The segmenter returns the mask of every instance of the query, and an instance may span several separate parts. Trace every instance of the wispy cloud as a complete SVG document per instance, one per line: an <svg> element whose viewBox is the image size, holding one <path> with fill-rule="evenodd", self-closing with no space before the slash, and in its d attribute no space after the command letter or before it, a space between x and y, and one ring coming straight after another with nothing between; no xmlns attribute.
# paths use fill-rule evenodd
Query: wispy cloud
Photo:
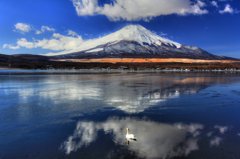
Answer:
<svg viewBox="0 0 240 159"><path fill-rule="evenodd" d="M57 51L70 50L79 46L83 41L81 37L79 36L63 35L58 33L54 33L51 38L47 39L37 40L33 39L35 40L30 41L25 38L18 39L15 45L11 44L4 44L3 47L5 49L18 49L23 48L32 49L37 48L46 49L54 51Z"/></svg>
<svg viewBox="0 0 240 159"><path fill-rule="evenodd" d="M52 36L48 39L46 38L39 40L37 40L34 38L31 40L24 38L17 39L17 40L16 44L3 44L2 49L7 49L16 50L21 48L32 49L38 48L51 50L54 51L63 51L70 50L79 46L83 41L82 37L75 32L71 30L68 30L68 34L67 35L63 35L55 32L55 28L44 25L39 28L41 29L37 29L32 26L32 25L24 23L18 23L14 25L16 31L23 33L33 32L38 35L47 32L53 32Z"/></svg>
<svg viewBox="0 0 240 159"><path fill-rule="evenodd" d="M21 33L26 33L31 31L32 29L32 28L29 24L23 23L17 23L14 25L15 31L17 31Z"/></svg>
<svg viewBox="0 0 240 159"><path fill-rule="evenodd" d="M211 147L215 146L219 146L221 143L223 139L219 137L215 137L211 140L210 141L210 145Z"/></svg>
<svg viewBox="0 0 240 159"><path fill-rule="evenodd" d="M74 6L78 15L81 16L89 15L87 16L100 15L106 15L109 19L114 21L121 20L133 21L140 20L148 20L154 17L165 15L177 14L178 15L186 15L190 14L197 15L207 14L209 12L205 8L206 4L202 1L199 0L193 3L189 0L130 0L132 1L126 0L114 0L111 4L107 3L100 6L98 3L98 0L72 0Z"/></svg>
<svg viewBox="0 0 240 159"><path fill-rule="evenodd" d="M212 6L213 6L217 8L218 8L218 2L217 1L213 1L211 2Z"/></svg>
<svg viewBox="0 0 240 159"><path fill-rule="evenodd" d="M44 25L39 28L39 29L32 26L32 25L26 23L18 22L20 23L16 23L14 26L14 31L21 32L19 33L24 33L35 32L35 34L42 34L46 32L55 32L55 29L52 27Z"/></svg>
<svg viewBox="0 0 240 159"><path fill-rule="evenodd" d="M20 48L18 45L7 44L3 44L2 48L5 49L7 49L16 50Z"/></svg>
<svg viewBox="0 0 240 159"><path fill-rule="evenodd" d="M35 33L39 35L40 34L47 32L55 32L55 29L51 27L47 26L41 26L41 29L37 30L36 31Z"/></svg>
<svg viewBox="0 0 240 159"><path fill-rule="evenodd" d="M68 32L67 32L69 36L76 37L81 37L77 34L79 33L74 32L76 31L68 30Z"/></svg>
<svg viewBox="0 0 240 159"><path fill-rule="evenodd" d="M225 126L224 126L217 125L213 127L219 131L219 133L224 134L229 130L229 127Z"/></svg>
<svg viewBox="0 0 240 159"><path fill-rule="evenodd" d="M220 14L227 14L225 13L231 14L235 13L234 9L232 8L230 4L226 4L224 9L219 11Z"/></svg>

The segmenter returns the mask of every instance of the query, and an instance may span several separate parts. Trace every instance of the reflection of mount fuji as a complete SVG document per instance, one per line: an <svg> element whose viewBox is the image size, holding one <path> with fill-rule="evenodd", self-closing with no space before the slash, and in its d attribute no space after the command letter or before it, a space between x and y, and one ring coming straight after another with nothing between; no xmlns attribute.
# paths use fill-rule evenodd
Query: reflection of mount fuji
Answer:
<svg viewBox="0 0 240 159"><path fill-rule="evenodd" d="M161 102L174 98L176 98L181 94L191 94L195 93L201 89L205 87L200 85L195 85L191 86L189 85L185 85L177 84L181 81L175 81L176 83L167 83L166 79L163 79L162 84L158 85L153 85L149 87L149 84L145 83L140 83L135 86L134 85L136 84L126 84L118 87L116 86L108 88L108 91L105 91L106 93L103 98L104 98L105 102L118 108L126 112L130 113L134 113L141 112L148 108L149 107Z"/></svg>
<svg viewBox="0 0 240 159"><path fill-rule="evenodd" d="M201 90L214 84L233 82L235 78L227 78L223 76L207 77L185 75L177 76L173 74L164 75L156 74L130 74L109 75L103 74L105 75L98 75L60 76L47 76L42 79L42 87L30 87L23 89L15 89L21 98L25 102L33 96L37 96L37 100L46 101L52 101L56 104L66 103L77 103L75 104L80 105L84 112L87 109L101 109L101 106L110 106L128 113L137 113L142 112L148 108L161 102L177 97L182 94L194 94ZM91 104L86 104L87 101L101 101L98 107L91 108Z"/></svg>
<svg viewBox="0 0 240 159"><path fill-rule="evenodd" d="M176 98L182 94L194 94L203 89L215 83L221 83L225 81L223 78L219 79L204 77L184 77L179 79L170 77L165 77L152 76L148 77L145 77L141 79L141 77L137 77L131 80L127 79L125 83L123 78L120 82L112 83L111 87L108 86L103 88L103 92L106 92L102 96L103 100L107 103L119 109L129 113L138 113L143 111L151 106L155 105L170 99Z"/></svg>

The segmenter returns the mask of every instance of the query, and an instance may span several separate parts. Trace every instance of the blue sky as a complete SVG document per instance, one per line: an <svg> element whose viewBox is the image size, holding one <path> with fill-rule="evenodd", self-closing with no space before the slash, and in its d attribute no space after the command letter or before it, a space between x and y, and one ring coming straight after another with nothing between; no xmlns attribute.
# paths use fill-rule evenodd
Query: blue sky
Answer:
<svg viewBox="0 0 240 159"><path fill-rule="evenodd" d="M102 36L117 30L126 25L131 24L140 24L152 31L158 34L183 44L198 46L214 54L229 56L240 58L240 0L49 0L0 0L0 53L9 54L27 53L36 54L43 54L51 52L59 52L67 50L82 44L85 41Z"/></svg>

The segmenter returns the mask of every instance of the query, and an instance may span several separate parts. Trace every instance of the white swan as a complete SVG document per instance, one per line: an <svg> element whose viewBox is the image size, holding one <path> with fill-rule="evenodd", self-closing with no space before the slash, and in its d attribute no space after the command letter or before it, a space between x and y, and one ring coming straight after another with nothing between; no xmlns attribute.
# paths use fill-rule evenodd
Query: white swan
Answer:
<svg viewBox="0 0 240 159"><path fill-rule="evenodd" d="M126 128L127 134L126 132L126 137L127 143L128 145L130 141L137 141L137 140L134 135L135 134L130 134L129 132L129 128Z"/></svg>

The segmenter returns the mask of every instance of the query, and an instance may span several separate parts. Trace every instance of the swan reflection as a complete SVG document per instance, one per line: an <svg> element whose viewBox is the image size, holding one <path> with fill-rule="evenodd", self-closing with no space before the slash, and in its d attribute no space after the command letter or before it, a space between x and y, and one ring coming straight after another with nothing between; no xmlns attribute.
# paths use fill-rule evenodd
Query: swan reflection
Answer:
<svg viewBox="0 0 240 159"><path fill-rule="evenodd" d="M98 136L98 132L103 130L107 134L111 134L115 143L121 145L125 145L125 132L126 128L130 128L134 135L138 137L136 142L128 145L127 148L131 151L135 152L139 157L154 158L167 158L177 156L185 156L189 154L193 151L199 149L198 144L199 136L204 127L203 125L199 124L181 124L183 123L170 124L158 123L153 121L145 120L140 120L132 118L125 118L121 119L117 118L113 118L103 122L95 122L83 121L79 121L73 134L69 136L67 140L62 144L62 148L65 150L66 154L70 154L70 153L87 146L94 142Z"/></svg>

